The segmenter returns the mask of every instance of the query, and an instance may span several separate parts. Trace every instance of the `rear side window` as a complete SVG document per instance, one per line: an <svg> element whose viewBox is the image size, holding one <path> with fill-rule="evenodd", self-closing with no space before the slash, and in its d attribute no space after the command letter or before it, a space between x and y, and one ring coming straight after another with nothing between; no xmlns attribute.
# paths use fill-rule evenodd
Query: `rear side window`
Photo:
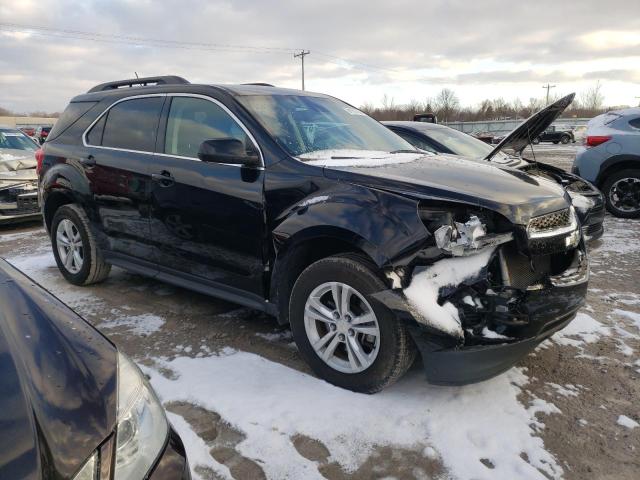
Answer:
<svg viewBox="0 0 640 480"><path fill-rule="evenodd" d="M52 140L59 136L93 107L98 103L96 102L71 102L56 122L53 128L48 127L46 128L42 128L42 131L50 132L47 139Z"/></svg>
<svg viewBox="0 0 640 480"><path fill-rule="evenodd" d="M640 129L640 117L639 117L629 121L629 124L633 127L637 129Z"/></svg>
<svg viewBox="0 0 640 480"><path fill-rule="evenodd" d="M157 129L164 97L149 97L123 101L115 105L108 111L102 135L101 145L107 147L150 152L154 151ZM98 129L95 135L90 134L92 141L97 135Z"/></svg>
<svg viewBox="0 0 640 480"><path fill-rule="evenodd" d="M198 98L186 97L173 97L167 123L164 150L166 154L196 158L201 143L207 140L230 138L240 140L248 151L252 149L250 141L246 133L240 126L226 111L216 104L210 101Z"/></svg>

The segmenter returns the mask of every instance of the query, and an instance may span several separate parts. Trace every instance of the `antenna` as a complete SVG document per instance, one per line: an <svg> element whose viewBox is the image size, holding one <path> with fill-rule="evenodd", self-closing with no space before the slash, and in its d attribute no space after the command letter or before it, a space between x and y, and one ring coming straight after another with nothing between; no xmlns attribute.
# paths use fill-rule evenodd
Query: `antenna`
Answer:
<svg viewBox="0 0 640 480"><path fill-rule="evenodd" d="M295 58L300 58L301 60L301 71L302 77L301 75L302 81L302 90L305 90L305 86L304 65L304 57L312 52L309 51L301 50L301 52L292 56Z"/></svg>

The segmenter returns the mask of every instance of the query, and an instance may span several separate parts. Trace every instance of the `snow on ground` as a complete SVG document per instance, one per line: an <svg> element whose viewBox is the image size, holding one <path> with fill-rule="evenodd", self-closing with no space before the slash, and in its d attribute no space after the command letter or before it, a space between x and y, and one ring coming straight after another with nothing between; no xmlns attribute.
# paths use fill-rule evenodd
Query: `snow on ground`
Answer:
<svg viewBox="0 0 640 480"><path fill-rule="evenodd" d="M535 433L544 427L535 413L560 413L556 407L536 397L528 407L517 400L528 379L521 369L516 369L486 382L464 387L438 387L426 385L419 372L412 372L394 386L373 396L354 393L333 386L321 380L250 353L228 350L220 354L202 358L179 357L169 361L156 359L158 370L147 369L154 387L163 401L187 401L216 412L226 421L243 432L247 438L237 446L241 454L260 463L269 478L322 478L315 463L299 455L291 440L292 435L302 434L320 441L330 450L333 459L349 472L357 469L377 445L392 445L437 453L452 476L463 479L511 479L544 478L542 472L553 477L561 476L562 469ZM162 368L172 372L169 379L158 372ZM492 470L480 461L493 463ZM190 460L197 465L198 453ZM501 435L494 435L499 425Z"/></svg>
<svg viewBox="0 0 640 480"><path fill-rule="evenodd" d="M137 335L142 335L147 336L159 331L166 321L162 318L152 314L145 314L130 316L120 316L121 312L117 312L118 316L110 320L108 320L97 325L97 327L103 329L124 328Z"/></svg>
<svg viewBox="0 0 640 480"><path fill-rule="evenodd" d="M633 429L637 427L640 427L639 423L630 418L625 415L619 415L618 419L617 420L617 424L625 427L629 429Z"/></svg>
<svg viewBox="0 0 640 480"><path fill-rule="evenodd" d="M601 336L610 335L610 329L586 313L579 312L574 320L562 330L556 333L552 337L553 341L561 345L570 345L580 348L586 343L595 343Z"/></svg>

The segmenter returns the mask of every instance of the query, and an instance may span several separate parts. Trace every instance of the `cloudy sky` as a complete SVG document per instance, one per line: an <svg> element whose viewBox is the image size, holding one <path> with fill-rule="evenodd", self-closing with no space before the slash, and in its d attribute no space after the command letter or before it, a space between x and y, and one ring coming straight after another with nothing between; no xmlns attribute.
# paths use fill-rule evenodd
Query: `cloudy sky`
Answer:
<svg viewBox="0 0 640 480"><path fill-rule="evenodd" d="M332 94L358 106L367 103L380 104L385 93L398 104L433 96L444 87L454 88L462 103L472 105L486 98L521 99L524 103L545 93L542 85L549 82L558 86L551 91L557 95L586 89L601 80L606 105L636 104L640 95L640 0L529 1L481 0L474 2L449 0L383 1L314 0L236 0L156 0L0 0L0 106L18 111L63 110L69 98L101 82L140 75L179 74L192 82L219 83L269 82L281 86L300 88L300 61L293 58L294 51L311 50L306 59L306 89Z"/></svg>

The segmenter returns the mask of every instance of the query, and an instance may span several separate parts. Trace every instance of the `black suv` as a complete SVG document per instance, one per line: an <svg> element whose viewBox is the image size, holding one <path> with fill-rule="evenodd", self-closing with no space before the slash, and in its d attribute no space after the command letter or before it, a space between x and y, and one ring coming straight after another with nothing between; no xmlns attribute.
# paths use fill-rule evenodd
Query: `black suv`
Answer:
<svg viewBox="0 0 640 480"><path fill-rule="evenodd" d="M573 132L570 130L561 130L554 126L550 126L538 136L532 139L532 144L538 144L542 142L551 142L555 144L562 143L562 144L575 143L575 138Z"/></svg>
<svg viewBox="0 0 640 480"><path fill-rule="evenodd" d="M39 157L40 202L58 266L69 283L84 285L104 280L114 265L266 312L291 327L300 352L319 376L337 385L360 392L376 392L400 378L420 352L429 382L457 385L487 378L506 370L544 339L568 324L584 301L588 278L588 264L579 224L567 193L557 185L515 169L452 158L438 158L416 148L356 108L326 95L259 85L194 85L179 77L159 77L102 84L73 99L50 134Z"/></svg>

